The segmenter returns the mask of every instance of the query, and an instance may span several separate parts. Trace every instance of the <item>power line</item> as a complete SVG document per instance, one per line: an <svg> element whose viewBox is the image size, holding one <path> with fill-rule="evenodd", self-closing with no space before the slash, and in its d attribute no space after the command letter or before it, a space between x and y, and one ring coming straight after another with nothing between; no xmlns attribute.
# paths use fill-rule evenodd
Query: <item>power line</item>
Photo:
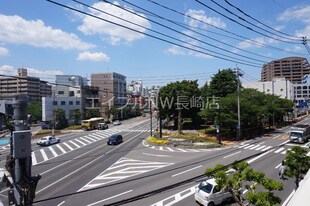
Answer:
<svg viewBox="0 0 310 206"><path fill-rule="evenodd" d="M236 9L240 12L246 16L250 18L256 22L261 24L262 25L263 25L268 28L272 30L282 34L288 36L296 38L298 38L299 40L303 37L300 37L293 35L282 32L273 28L274 27L269 26L266 24L258 20L250 15L246 13L242 10L228 1L229 0L225 0L226 3L232 7ZM277 3L275 0L273 0L273 1Z"/></svg>
<svg viewBox="0 0 310 206"><path fill-rule="evenodd" d="M171 11L182 16L183 17L187 17L196 21L212 27L216 29L220 30L224 32L232 35L237 37L234 37L219 33L213 31L209 31L207 32L211 33L225 37L236 40L241 41L247 40L246 41L254 43L254 44L270 48L276 50L281 51L286 53L299 54L306 55L303 53L295 52L284 50L284 49L269 45L246 37L229 31L209 23L196 18L184 13L171 8L159 3L152 0L146 0L158 6ZM201 30L203 30L200 28L196 28Z"/></svg>
<svg viewBox="0 0 310 206"><path fill-rule="evenodd" d="M150 11L136 5L125 0L122 0L122 1L140 9L144 14L152 15L153 16L164 20L179 26L200 35L204 37L212 40L218 43L220 43L230 47L247 53L265 58L269 59L273 59L272 58L252 52L246 50L241 48L239 48L230 44L220 41L219 40L206 35L196 31L190 28L194 28L196 29L199 27L190 26L183 23L179 22L166 18L161 15L158 15ZM210 46L220 49L224 50L223 48L220 48L211 44L207 44ZM227 52L232 53L235 55L235 53L225 50ZM202 30L208 32L207 30L201 29ZM184 34L183 32L182 35ZM242 56L244 57L243 54ZM246 58L248 58L247 56Z"/></svg>
<svg viewBox="0 0 310 206"><path fill-rule="evenodd" d="M177 33L192 39L199 42L218 49L232 54L238 56L249 59L259 62L264 63L264 61L261 61L253 58L238 54L211 44L194 37L184 33L160 23L153 20L149 19L130 10L122 7L118 5L113 4L113 3L106 0L100 0L102 1L110 4L116 7L126 11L130 13L145 19L163 27ZM161 34L170 38L172 38L175 40L180 41L183 43L185 43L198 48L220 55L230 58L232 57L221 53L216 52L208 49L205 49L201 47L176 38L160 33ZM72 0L79 3L85 6L89 7L98 11L102 11L85 4L80 2L76 0ZM125 2L131 5L133 5L143 10L152 13L153 15L157 15L153 13L135 5L127 1L123 0ZM236 60L244 61L248 63L254 63L252 62L251 62L236 58L238 59ZM153 30L146 28L149 30L153 31Z"/></svg>
<svg viewBox="0 0 310 206"><path fill-rule="evenodd" d="M231 18L226 15L225 15L209 6L202 2L198 0L194 0L198 3L209 9L222 16L239 25L249 30L266 37L273 39L277 41L280 41L284 43L294 44L298 44L297 43L285 41L280 39L275 38L271 36L265 34L256 30L241 23ZM215 1L210 0L213 2Z"/></svg>
<svg viewBox="0 0 310 206"><path fill-rule="evenodd" d="M138 33L145 35L164 42L183 48L199 53L209 56L210 56L227 61L249 66L254 67L260 68L262 67L258 65L253 63L243 63L245 62L235 61L232 59L225 58L220 56L208 53L179 44L150 34L139 31L135 29L131 28L127 26L122 25L118 23L110 21L94 15L88 13L71 7L52 0L45 0L47 1L54 4L77 12L95 18L112 24L126 29Z"/></svg>

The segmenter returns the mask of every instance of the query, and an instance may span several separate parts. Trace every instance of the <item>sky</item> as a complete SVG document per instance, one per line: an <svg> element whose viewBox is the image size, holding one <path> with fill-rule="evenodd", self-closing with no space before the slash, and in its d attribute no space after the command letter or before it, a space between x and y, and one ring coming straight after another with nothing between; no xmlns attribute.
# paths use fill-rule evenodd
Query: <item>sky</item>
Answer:
<svg viewBox="0 0 310 206"><path fill-rule="evenodd" d="M309 58L310 55L301 41L303 36L310 37L310 0L154 0L85 1L52 0L60 5L44 0L0 0L0 75L16 75L17 68L28 68L28 76L34 76L53 83L56 75L80 75L89 79L92 73L111 72L116 72L127 76L127 82L134 80L142 80L145 86L158 85L164 85L170 82L197 79L201 86L220 70L230 68L240 68L244 74L242 81L259 81L261 69L264 64L274 60L292 56L297 56Z"/></svg>

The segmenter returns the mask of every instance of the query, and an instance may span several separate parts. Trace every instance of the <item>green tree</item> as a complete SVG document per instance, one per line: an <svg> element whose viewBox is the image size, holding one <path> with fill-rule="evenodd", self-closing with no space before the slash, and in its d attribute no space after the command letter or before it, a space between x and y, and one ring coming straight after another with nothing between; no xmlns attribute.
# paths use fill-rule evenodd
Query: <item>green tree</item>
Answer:
<svg viewBox="0 0 310 206"><path fill-rule="evenodd" d="M232 93L236 93L237 89L238 81L236 76L233 70L231 69L223 69L225 70L220 70L218 73L213 76L210 82L209 89L210 87L210 96L222 97L226 97L227 95Z"/></svg>
<svg viewBox="0 0 310 206"><path fill-rule="evenodd" d="M296 190L299 186L299 183L303 178L310 168L310 158L308 155L307 157L308 150L304 148L298 146L294 146L290 151L289 150L284 161L284 165L286 165L286 169L284 173L286 176L295 178L295 184Z"/></svg>
<svg viewBox="0 0 310 206"><path fill-rule="evenodd" d="M55 110L55 125L56 129L61 129L66 127L67 125L67 121L65 115L65 110L61 108L59 108Z"/></svg>
<svg viewBox="0 0 310 206"><path fill-rule="evenodd" d="M200 110L200 108L197 108L196 105L191 105L191 101L195 100L200 97L200 91L198 87L198 83L196 79L195 81L184 80L180 82L179 81L170 83L160 88L160 98L157 103L161 110L161 114L162 118L165 117L173 120L175 124L173 125L178 126L179 133L181 129L182 131L183 119L186 118L191 118L193 124L197 124L198 120L198 113ZM181 116L181 118L178 117Z"/></svg>
<svg viewBox="0 0 310 206"><path fill-rule="evenodd" d="M70 117L72 119L74 119L74 124L77 125L79 121L80 119L81 121L81 115L82 115L80 110L79 109L75 109L75 111L74 109Z"/></svg>
<svg viewBox="0 0 310 206"><path fill-rule="evenodd" d="M85 118L88 119L95 117L99 117L99 110L97 109L88 109L86 110L86 114Z"/></svg>
<svg viewBox="0 0 310 206"><path fill-rule="evenodd" d="M283 190L283 184L276 181L272 179L267 178L265 174L260 172L255 171L249 167L248 163L244 162L233 164L232 168L236 171L232 173L228 173L228 168L223 167L223 165L217 165L213 168L206 169L206 175L213 175L218 186L222 191L226 191L230 192L234 200L241 206L245 205L243 201L240 197L240 189L245 188L249 191L245 197L247 201L251 204L258 206L273 205L279 204L281 201L281 199L274 195L273 191L279 190Z"/></svg>
<svg viewBox="0 0 310 206"><path fill-rule="evenodd" d="M27 107L28 113L29 115L30 113L33 119L34 120L39 121L37 120L42 120L42 104L40 103L29 103Z"/></svg>

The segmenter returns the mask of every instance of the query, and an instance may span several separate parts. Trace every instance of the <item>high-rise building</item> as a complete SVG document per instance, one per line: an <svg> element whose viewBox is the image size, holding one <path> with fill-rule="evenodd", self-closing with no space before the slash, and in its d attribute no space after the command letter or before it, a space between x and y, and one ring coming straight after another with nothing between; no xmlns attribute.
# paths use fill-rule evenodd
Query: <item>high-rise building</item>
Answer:
<svg viewBox="0 0 310 206"><path fill-rule="evenodd" d="M113 72L109 72L105 73L97 73L91 74L91 86L99 87L99 97L101 109L100 110L101 116L107 117L106 116L106 111L111 108L113 107L118 108L125 106L127 102L126 85L126 76Z"/></svg>
<svg viewBox="0 0 310 206"><path fill-rule="evenodd" d="M16 77L5 78L1 78L0 81L0 98L3 99L7 99L11 100L15 99L15 96L19 94L24 94L28 96L30 102L41 102L42 97L52 96L52 92L51 85L48 85L46 81L43 81L36 77L31 77L27 75L27 69L23 68L21 68L17 70L17 74Z"/></svg>
<svg viewBox="0 0 310 206"><path fill-rule="evenodd" d="M308 62L306 58L300 57L286 57L288 58L278 59L280 60L275 60L266 64L264 64L261 73L261 81L272 81L273 78L278 77L285 77L285 78L293 83L302 83L305 75L310 74L310 67Z"/></svg>

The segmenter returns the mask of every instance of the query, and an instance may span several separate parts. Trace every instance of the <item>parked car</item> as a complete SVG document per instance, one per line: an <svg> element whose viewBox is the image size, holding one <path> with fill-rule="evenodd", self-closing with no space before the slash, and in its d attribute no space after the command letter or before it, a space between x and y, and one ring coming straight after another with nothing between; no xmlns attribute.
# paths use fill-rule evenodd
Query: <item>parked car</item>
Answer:
<svg viewBox="0 0 310 206"><path fill-rule="evenodd" d="M115 135L110 136L107 141L107 144L110 145L115 145L120 143L124 140L123 139L122 135L115 134Z"/></svg>
<svg viewBox="0 0 310 206"><path fill-rule="evenodd" d="M58 143L60 142L60 139L56 137L50 136L45 136L47 137L42 137L37 143L37 144L42 146L46 146Z"/></svg>
<svg viewBox="0 0 310 206"><path fill-rule="evenodd" d="M215 180L215 178L209 178L201 181L197 187L196 185L195 192L195 197L194 195L195 201L204 206L210 206L219 205L225 202L230 201L233 199L233 198L230 192L226 191L221 191L221 188L219 188ZM225 174L231 174L235 172L234 168L229 170L225 172L227 173Z"/></svg>
<svg viewBox="0 0 310 206"><path fill-rule="evenodd" d="M108 125L105 123L98 123L98 130L103 130L108 129Z"/></svg>
<svg viewBox="0 0 310 206"><path fill-rule="evenodd" d="M113 123L114 126L119 125L121 125L121 122L119 120L115 120Z"/></svg>

